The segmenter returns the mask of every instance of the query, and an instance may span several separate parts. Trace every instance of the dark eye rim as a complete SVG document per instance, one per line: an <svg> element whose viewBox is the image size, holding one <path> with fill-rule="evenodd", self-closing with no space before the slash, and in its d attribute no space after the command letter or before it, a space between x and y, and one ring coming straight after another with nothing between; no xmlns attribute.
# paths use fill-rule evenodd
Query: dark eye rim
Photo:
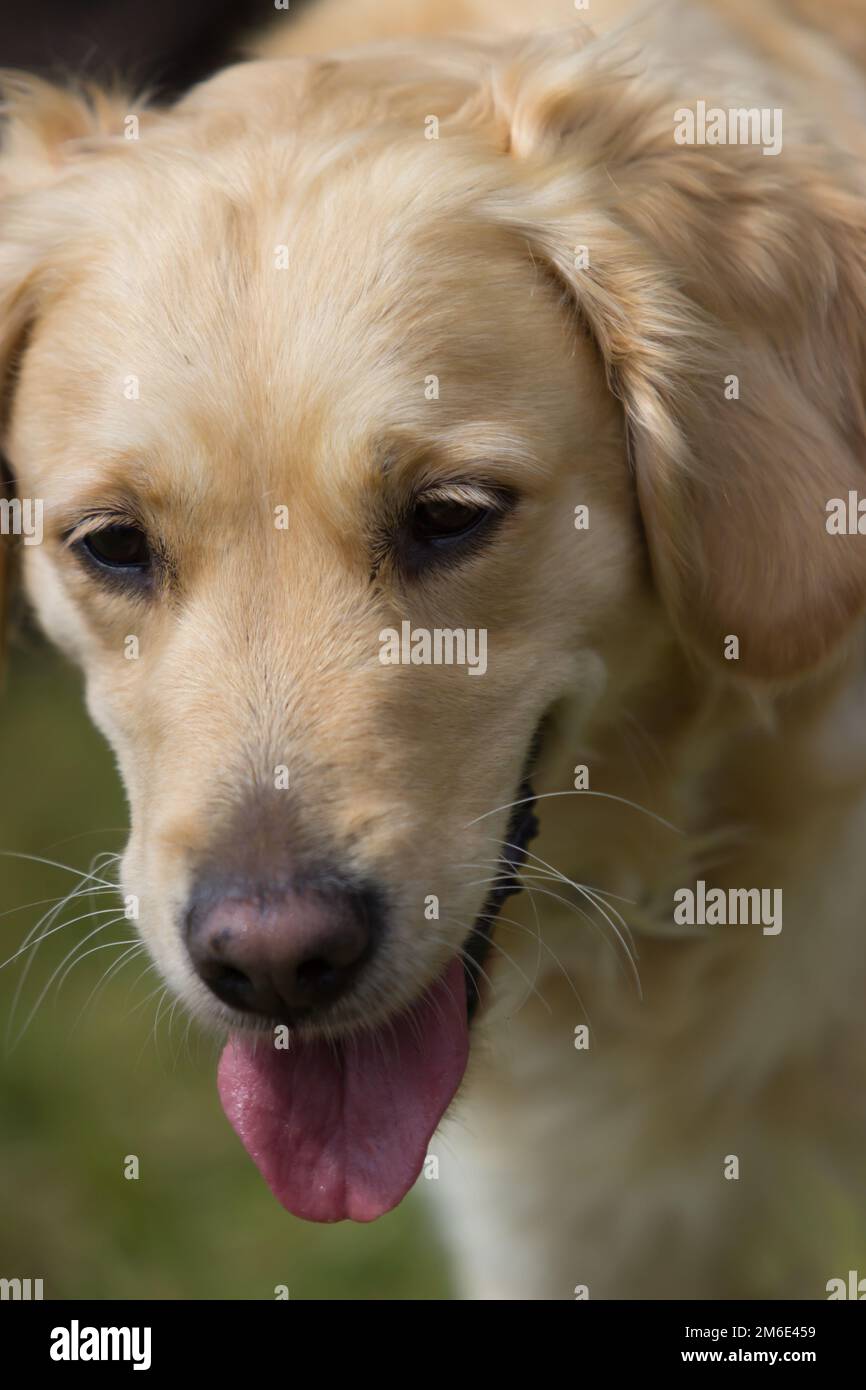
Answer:
<svg viewBox="0 0 866 1390"><path fill-rule="evenodd" d="M470 536L501 510L494 504L486 506L444 497L433 497L426 499L422 496L415 500L407 518L413 540L419 543L436 546L448 546L462 541ZM469 514L469 518L464 525L439 532L432 528L428 533L417 521L418 513L423 506L438 503L446 505L451 499L456 507L461 507Z"/></svg>
<svg viewBox="0 0 866 1390"><path fill-rule="evenodd" d="M148 576L153 568L154 555L144 528L135 523L117 521L91 531L73 543L72 547L87 563L105 574L123 576L130 578ZM127 560L109 558L99 552L98 543L100 538L116 532L134 533L141 541L143 548L141 557Z"/></svg>
<svg viewBox="0 0 866 1390"><path fill-rule="evenodd" d="M412 519L415 509L426 500L448 501L449 497L445 488L418 492L412 500L404 516L399 547L401 566L410 578L419 577L425 569L440 568L451 563L459 563L480 552L513 512L519 501L517 494L509 489L486 484L468 483L464 482L454 487L465 486L489 499L486 504L479 500L476 516L465 526L453 532L425 535L413 531Z"/></svg>

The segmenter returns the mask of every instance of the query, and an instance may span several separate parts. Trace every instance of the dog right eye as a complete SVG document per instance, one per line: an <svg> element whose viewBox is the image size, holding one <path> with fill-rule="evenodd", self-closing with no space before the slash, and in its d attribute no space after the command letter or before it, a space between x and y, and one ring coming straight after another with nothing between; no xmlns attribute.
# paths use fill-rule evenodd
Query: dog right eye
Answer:
<svg viewBox="0 0 866 1390"><path fill-rule="evenodd" d="M129 525L114 525L89 534L79 543L87 556L103 568L128 571L143 571L150 567L152 557L147 537L140 528Z"/></svg>

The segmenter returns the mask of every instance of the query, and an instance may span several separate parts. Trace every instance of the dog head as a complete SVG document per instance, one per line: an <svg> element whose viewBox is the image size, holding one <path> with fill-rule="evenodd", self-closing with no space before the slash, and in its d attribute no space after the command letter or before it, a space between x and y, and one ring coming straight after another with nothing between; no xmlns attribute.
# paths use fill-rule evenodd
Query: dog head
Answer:
<svg viewBox="0 0 866 1390"><path fill-rule="evenodd" d="M143 112L100 98L83 101L30 81L13 82L2 181L0 275L6 382L4 445L19 506L40 504L42 534L17 544L24 583L46 632L84 668L89 709L115 749L132 810L123 887L140 905L140 929L170 985L205 1019L267 1035L229 1049L221 1069L225 1105L274 1188L292 1210L323 1219L376 1216L405 1192L466 1065L467 1005L475 1001L494 909L532 832L525 778L550 711L610 716L629 681L651 679L660 652L679 646L694 663L738 679L790 680L832 658L866 604L866 559L856 537L828 534L825 505L860 483L863 439L864 203L851 175L821 173L820 151L795 143L771 186L759 149L678 149L672 138L673 92L619 68L614 50L572 38L493 53L472 48L387 49L339 61L249 64L225 72L168 112ZM397 1127L386 1157L380 1132Z"/></svg>

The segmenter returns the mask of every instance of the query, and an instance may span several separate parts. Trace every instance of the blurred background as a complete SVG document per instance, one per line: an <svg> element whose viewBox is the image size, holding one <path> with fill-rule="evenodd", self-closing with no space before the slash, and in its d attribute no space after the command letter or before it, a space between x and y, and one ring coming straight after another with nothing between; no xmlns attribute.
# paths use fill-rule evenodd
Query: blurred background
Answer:
<svg viewBox="0 0 866 1390"><path fill-rule="evenodd" d="M417 1192L396 1212L371 1226L320 1227L298 1222L276 1204L222 1115L216 1091L217 1042L200 1036L165 995L146 957L129 945L134 936L109 885L125 838L126 807L109 750L86 719L78 677L32 632L15 638L0 700L0 962L16 956L0 972L0 1277L43 1278L45 1298L273 1298L276 1285L287 1285L292 1299L423 1299L449 1296L446 1265ZM0 66L24 68L48 76L120 77L169 97L238 55L248 35L276 19L273 0L171 0L42 0L37 7L0 7ZM35 955L17 954L30 931L47 935ZM139 1160L139 1180L123 1177L128 1154ZM44 915L73 891L87 888L53 916Z"/></svg>

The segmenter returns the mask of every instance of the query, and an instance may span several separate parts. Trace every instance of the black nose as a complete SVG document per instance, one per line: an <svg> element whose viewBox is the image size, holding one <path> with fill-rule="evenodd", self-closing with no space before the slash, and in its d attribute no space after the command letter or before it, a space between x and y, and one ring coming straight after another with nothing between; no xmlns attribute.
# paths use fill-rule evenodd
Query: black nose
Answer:
<svg viewBox="0 0 866 1390"><path fill-rule="evenodd" d="M325 877L279 885L216 884L206 880L197 887L186 920L187 947L198 976L221 1001L242 1012L292 1022L336 1001L351 989L372 953L380 915L375 895L368 890L351 889Z"/></svg>

